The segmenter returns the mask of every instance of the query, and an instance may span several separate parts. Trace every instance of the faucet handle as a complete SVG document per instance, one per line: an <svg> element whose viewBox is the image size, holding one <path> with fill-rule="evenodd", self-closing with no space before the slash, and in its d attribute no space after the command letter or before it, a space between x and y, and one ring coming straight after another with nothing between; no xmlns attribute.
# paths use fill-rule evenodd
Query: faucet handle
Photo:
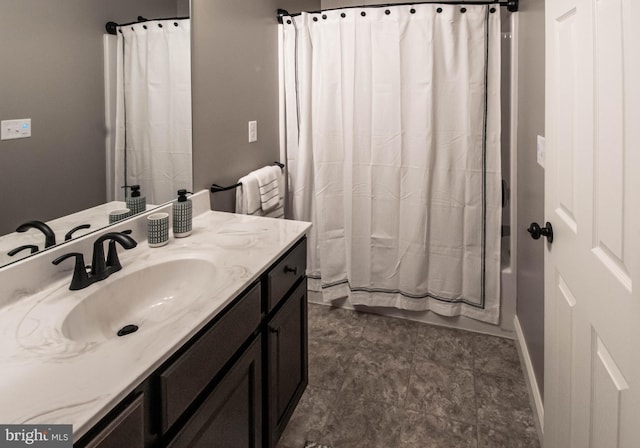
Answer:
<svg viewBox="0 0 640 448"><path fill-rule="evenodd" d="M119 261L116 245L116 240L110 241L108 251L106 263L106 268L112 272L116 272L122 269L122 267Z"/></svg>
<svg viewBox="0 0 640 448"><path fill-rule="evenodd" d="M65 235L65 241L68 241L72 239L74 233L79 230L86 229L88 229L92 226L89 224L82 224L72 229L68 232Z"/></svg>
<svg viewBox="0 0 640 448"><path fill-rule="evenodd" d="M119 261L117 250L116 243L123 245L123 241L112 239L109 243L106 263L106 267L111 273L116 272L122 269L122 267ZM126 235L130 235L133 231L129 229L118 233ZM128 249L129 247L123 246Z"/></svg>
<svg viewBox="0 0 640 448"><path fill-rule="evenodd" d="M57 265L69 258L75 257L75 265L72 280L69 289L72 290L80 290L90 285L93 281L89 276L85 267L84 258L83 253L71 252L73 253L68 253L61 256L52 261L53 265Z"/></svg>
<svg viewBox="0 0 640 448"><path fill-rule="evenodd" d="M32 254L38 252L39 249L37 245L23 245L8 252L7 255L11 256L15 256L18 253L24 250L30 250L31 255Z"/></svg>

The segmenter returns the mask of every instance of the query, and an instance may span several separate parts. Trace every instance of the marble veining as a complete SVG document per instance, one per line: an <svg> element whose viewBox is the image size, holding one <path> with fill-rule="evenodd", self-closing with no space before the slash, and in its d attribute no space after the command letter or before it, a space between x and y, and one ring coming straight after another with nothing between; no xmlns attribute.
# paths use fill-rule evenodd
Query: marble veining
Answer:
<svg viewBox="0 0 640 448"><path fill-rule="evenodd" d="M0 269L0 344L1 386L0 420L4 423L22 423L73 424L76 439L80 437L258 277L308 230L311 224L299 222L207 211L209 198L207 191L194 195L194 219L192 236L180 239L170 238L169 244L161 248L149 248L144 238L144 215L122 224L117 224L104 232L131 229L138 245L134 250L119 250L123 270L80 291L68 291L73 263L62 268L51 265L52 259L66 252L81 251L90 260L93 241L100 233L85 237ZM141 275L150 266L183 258L204 260L215 267L210 279L203 280L201 293L191 298L188 305L157 313L142 323L136 333L123 337L111 337L109 328L76 328L75 334L62 326L69 313L77 313L76 319L91 318L89 311L82 309L84 300L101 288L111 288L123 277ZM130 299L134 300L138 291L132 282Z"/></svg>

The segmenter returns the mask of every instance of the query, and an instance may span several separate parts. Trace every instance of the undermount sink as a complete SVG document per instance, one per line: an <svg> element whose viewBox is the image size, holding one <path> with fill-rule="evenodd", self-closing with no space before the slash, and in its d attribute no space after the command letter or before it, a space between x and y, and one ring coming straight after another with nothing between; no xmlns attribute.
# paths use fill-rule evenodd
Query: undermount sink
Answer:
<svg viewBox="0 0 640 448"><path fill-rule="evenodd" d="M177 316L205 293L211 293L211 286L217 276L218 272L214 264L206 260L194 258L164 261L127 274L126 267L107 281L97 283L89 288L97 288L78 303L64 319L61 330L63 335L70 340L86 343L119 337L118 332L124 328L123 337L136 331L138 327L141 331L157 325Z"/></svg>

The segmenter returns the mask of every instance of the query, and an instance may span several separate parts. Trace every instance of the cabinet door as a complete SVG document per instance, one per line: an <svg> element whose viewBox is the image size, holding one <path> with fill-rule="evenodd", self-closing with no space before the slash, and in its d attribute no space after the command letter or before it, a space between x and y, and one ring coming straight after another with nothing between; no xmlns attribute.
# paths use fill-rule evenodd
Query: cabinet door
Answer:
<svg viewBox="0 0 640 448"><path fill-rule="evenodd" d="M161 430L164 435L229 361L260 325L262 319L260 305L261 300L260 286L256 285L239 301L221 317L219 321L196 341L191 347L164 371L160 375L161 397L162 402L161 417Z"/></svg>
<svg viewBox="0 0 640 448"><path fill-rule="evenodd" d="M268 411L268 438L270 447L274 447L290 418L308 382L307 348L307 283L305 278L291 295L269 323L267 333L268 357L268 389L267 393Z"/></svg>
<svg viewBox="0 0 640 448"><path fill-rule="evenodd" d="M168 446L172 448L258 448L262 447L261 439L262 435L262 399L261 348L259 337L251 345L218 384L185 426Z"/></svg>
<svg viewBox="0 0 640 448"><path fill-rule="evenodd" d="M77 444L86 448L119 448L123 447L140 448L144 448L144 422L143 395L140 395L128 406L113 419L108 425L86 444L83 443Z"/></svg>

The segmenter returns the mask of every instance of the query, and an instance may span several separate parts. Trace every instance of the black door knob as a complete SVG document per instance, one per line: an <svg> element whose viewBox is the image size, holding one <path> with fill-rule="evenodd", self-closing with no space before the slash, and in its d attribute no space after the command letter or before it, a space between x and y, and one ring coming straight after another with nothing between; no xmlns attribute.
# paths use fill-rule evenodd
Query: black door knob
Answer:
<svg viewBox="0 0 640 448"><path fill-rule="evenodd" d="M547 222L545 226L541 228L539 224L534 222L529 227L527 230L531 235L534 240L538 240L542 236L546 237L549 243L553 243L553 229L551 223Z"/></svg>

